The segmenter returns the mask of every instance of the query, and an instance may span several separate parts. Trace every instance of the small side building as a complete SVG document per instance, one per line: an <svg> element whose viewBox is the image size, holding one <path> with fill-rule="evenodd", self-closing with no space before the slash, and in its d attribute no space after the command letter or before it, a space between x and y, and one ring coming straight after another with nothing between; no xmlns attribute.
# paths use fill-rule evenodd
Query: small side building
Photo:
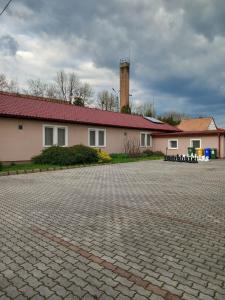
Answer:
<svg viewBox="0 0 225 300"><path fill-rule="evenodd" d="M217 156L220 158L225 158L225 129L218 128L213 118L209 117L210 118L198 118L182 120L182 121L177 127L181 132L159 133L153 133L153 141L154 139L153 147L153 151L161 151L169 155L173 155L180 154L180 155L187 154L188 147L199 148L213 148L217 150Z"/></svg>

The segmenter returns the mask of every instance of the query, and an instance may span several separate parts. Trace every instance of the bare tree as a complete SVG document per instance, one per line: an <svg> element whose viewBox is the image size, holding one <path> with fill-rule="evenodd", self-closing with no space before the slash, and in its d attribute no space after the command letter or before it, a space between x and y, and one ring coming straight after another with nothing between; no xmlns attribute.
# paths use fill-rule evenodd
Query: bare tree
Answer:
<svg viewBox="0 0 225 300"><path fill-rule="evenodd" d="M124 142L124 152L130 156L136 157L140 155L140 143L139 139L125 139Z"/></svg>
<svg viewBox="0 0 225 300"><path fill-rule="evenodd" d="M59 90L60 94L61 94L61 98L65 100L66 102L68 99L68 94L67 89L68 81L67 74L63 71L61 71L57 73L55 81Z"/></svg>
<svg viewBox="0 0 225 300"><path fill-rule="evenodd" d="M0 89L1 91L14 92L19 92L19 89L17 81L13 80L8 80L6 76L4 74L0 74Z"/></svg>
<svg viewBox="0 0 225 300"><path fill-rule="evenodd" d="M27 81L28 89L23 91L27 94L29 94L34 96L43 97L46 95L47 85L47 84L43 82L39 79L31 79Z"/></svg>
<svg viewBox="0 0 225 300"><path fill-rule="evenodd" d="M52 83L48 84L46 89L45 96L49 98L53 98L58 99L62 98L60 96L60 94L57 87L55 83Z"/></svg>
<svg viewBox="0 0 225 300"><path fill-rule="evenodd" d="M81 98L83 99L84 103L90 102L90 99L93 95L94 94L92 89L89 83L85 82L86 83L81 83L78 89L78 93Z"/></svg>
<svg viewBox="0 0 225 300"><path fill-rule="evenodd" d="M115 96L111 93L110 93L106 90L104 90L98 93L97 103L97 106L103 110L112 111L114 111L115 110L116 102Z"/></svg>
<svg viewBox="0 0 225 300"><path fill-rule="evenodd" d="M76 105L80 105L84 106L89 103L90 103L90 99L93 95L93 91L89 83L85 82L81 82L78 77L75 73L67 73L63 71L58 72L54 81L49 83L45 82L40 79L29 79L27 82L27 88L22 90L23 93L34 96L52 98L64 100ZM8 80L4 74L0 74L0 90L4 91L19 92L19 88L17 82L13 80Z"/></svg>
<svg viewBox="0 0 225 300"><path fill-rule="evenodd" d="M6 77L4 74L0 74L0 90L3 91L7 89L7 85L8 85Z"/></svg>
<svg viewBox="0 0 225 300"><path fill-rule="evenodd" d="M9 81L8 82L7 91L17 93L19 93L20 89L19 90L18 82L15 80L11 80Z"/></svg>
<svg viewBox="0 0 225 300"><path fill-rule="evenodd" d="M80 104L82 102L84 106L89 100L91 96L92 98L93 92L91 86L87 83L83 83L79 80L78 76L74 73L67 73L63 71L59 71L61 72L58 72L55 80L57 87L61 96L60 98L75 104L77 99L81 100Z"/></svg>

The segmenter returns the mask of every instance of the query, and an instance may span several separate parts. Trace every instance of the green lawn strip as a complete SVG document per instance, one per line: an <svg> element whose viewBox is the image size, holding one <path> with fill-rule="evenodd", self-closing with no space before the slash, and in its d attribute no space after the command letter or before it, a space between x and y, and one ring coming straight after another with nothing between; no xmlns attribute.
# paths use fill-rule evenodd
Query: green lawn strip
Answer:
<svg viewBox="0 0 225 300"><path fill-rule="evenodd" d="M14 171L25 170L43 169L53 168L60 167L60 166L44 164L37 164L31 163L28 163L24 164L17 164L13 165L3 166L2 172Z"/></svg>
<svg viewBox="0 0 225 300"><path fill-rule="evenodd" d="M45 170L53 168L63 168L61 167L70 168L75 168L81 166L88 166L88 164L83 165L65 166L54 165L46 164L41 164L28 163L24 164L16 164L7 166L3 166L3 168L0 172L20 171L33 170ZM122 163L134 162L138 161L153 160L162 159L162 156L148 156L132 157L128 157L124 155L114 155L112 159L111 164ZM100 165L103 163L97 163Z"/></svg>
<svg viewBox="0 0 225 300"><path fill-rule="evenodd" d="M156 160L159 160L164 158L161 156L148 156L132 157L127 157L119 156L117 157L113 157L111 162L112 164L119 163L138 162L136 161Z"/></svg>

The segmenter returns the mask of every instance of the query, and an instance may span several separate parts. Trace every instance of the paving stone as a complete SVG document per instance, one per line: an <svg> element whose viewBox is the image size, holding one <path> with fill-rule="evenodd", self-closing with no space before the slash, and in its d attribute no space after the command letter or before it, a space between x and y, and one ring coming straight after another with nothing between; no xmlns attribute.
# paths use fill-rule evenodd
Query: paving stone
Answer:
<svg viewBox="0 0 225 300"><path fill-rule="evenodd" d="M187 286L185 286L181 284L180 283L177 287L178 290L181 290L185 292L194 296L197 296L199 292L198 291L198 290L191 288Z"/></svg>
<svg viewBox="0 0 225 300"><path fill-rule="evenodd" d="M201 293L199 295L199 299L204 300L214 300L215 298L205 294Z"/></svg>
<svg viewBox="0 0 225 300"><path fill-rule="evenodd" d="M115 299L105 294L102 294L99 299L100 300L112 300Z"/></svg>
<svg viewBox="0 0 225 300"><path fill-rule="evenodd" d="M19 289L20 292L24 294L24 295L30 299L32 297L36 294L38 293L34 290L34 289L27 285L24 286Z"/></svg>
<svg viewBox="0 0 225 300"><path fill-rule="evenodd" d="M119 283L125 286L130 287L133 285L133 282L129 280L127 280L127 279L120 276L116 276L118 277L114 278L114 283L115 283L114 287L115 286Z"/></svg>
<svg viewBox="0 0 225 300"><path fill-rule="evenodd" d="M97 298L99 298L101 296L102 292L97 288L89 284L83 289L85 290L94 297Z"/></svg>
<svg viewBox="0 0 225 300"><path fill-rule="evenodd" d="M88 292L84 290L84 289L77 285L73 284L68 288L68 291L72 292L72 294L79 297L82 297Z"/></svg>
<svg viewBox="0 0 225 300"><path fill-rule="evenodd" d="M10 285L10 282L8 281L9 280L0 275L0 289L3 289Z"/></svg>
<svg viewBox="0 0 225 300"><path fill-rule="evenodd" d="M54 295L51 296L47 299L50 300L62 300L62 298L54 294ZM64 299L65 299L65 298L64 297Z"/></svg>
<svg viewBox="0 0 225 300"><path fill-rule="evenodd" d="M2 273L6 278L11 279L17 275L11 270L7 269L8 270L4 270Z"/></svg>
<svg viewBox="0 0 225 300"><path fill-rule="evenodd" d="M32 300L43 300L47 299L43 297L38 294L34 295L31 299Z"/></svg>
<svg viewBox="0 0 225 300"><path fill-rule="evenodd" d="M145 288L138 286L135 284L131 287L131 291L132 290L138 295L143 296L147 298L149 298L152 293L148 290L145 289Z"/></svg>
<svg viewBox="0 0 225 300"><path fill-rule="evenodd" d="M10 298L8 296L4 295L2 296L0 296L0 300L10 300Z"/></svg>
<svg viewBox="0 0 225 300"><path fill-rule="evenodd" d="M31 287L36 288L41 284L37 279L38 278L36 278L32 276L29 277L25 280Z"/></svg>
<svg viewBox="0 0 225 300"><path fill-rule="evenodd" d="M185 293L182 295L183 300L184 299L185 300L199 300L199 298L189 294Z"/></svg>
<svg viewBox="0 0 225 300"><path fill-rule="evenodd" d="M84 287L87 285L87 281L86 281L79 277L75 276L76 277L73 277L70 281L83 288Z"/></svg>
<svg viewBox="0 0 225 300"><path fill-rule="evenodd" d="M117 286L116 286L115 290L117 290L123 294L124 295L130 297L130 298L134 296L135 292L133 291L129 288L120 284Z"/></svg>
<svg viewBox="0 0 225 300"><path fill-rule="evenodd" d="M54 293L47 287L45 286L39 286L37 289L37 291L42 295L40 296L47 297L48 297L52 294Z"/></svg>
<svg viewBox="0 0 225 300"><path fill-rule="evenodd" d="M20 293L17 288L13 286L10 286L6 288L5 291L7 295L8 296L14 299L20 294Z"/></svg>
<svg viewBox="0 0 225 300"><path fill-rule="evenodd" d="M101 282L103 282L107 285L111 287L116 287L114 286L118 285L119 282L118 277L119 277L118 275L116 279L115 277L114 279L104 276L101 278ZM130 284L132 285L131 282Z"/></svg>
<svg viewBox="0 0 225 300"><path fill-rule="evenodd" d="M209 282L208 287L210 289L214 291L224 295L224 299L225 297L225 288L223 288L217 285L213 284Z"/></svg>
<svg viewBox="0 0 225 300"><path fill-rule="evenodd" d="M56 286L52 288L52 292L53 291L59 296L64 297L69 293L67 289L66 290L63 286L57 285Z"/></svg>
<svg viewBox="0 0 225 300"><path fill-rule="evenodd" d="M149 276L147 276L143 279L146 280L152 284L156 285L160 287L164 286L163 285L163 282L159 280Z"/></svg>

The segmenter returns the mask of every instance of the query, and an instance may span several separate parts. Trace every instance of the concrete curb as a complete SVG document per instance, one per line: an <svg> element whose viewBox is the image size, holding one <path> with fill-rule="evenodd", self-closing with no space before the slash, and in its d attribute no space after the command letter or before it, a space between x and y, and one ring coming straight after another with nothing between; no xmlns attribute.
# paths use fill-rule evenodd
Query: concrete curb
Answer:
<svg viewBox="0 0 225 300"><path fill-rule="evenodd" d="M95 164L77 165L72 166L64 167L66 166L58 167L54 167L39 169L34 169L20 170L12 171L0 172L0 177L3 176L17 175L33 173L46 172L54 171L65 170L80 168L95 166L99 166L113 164L109 162L110 163L101 163Z"/></svg>

